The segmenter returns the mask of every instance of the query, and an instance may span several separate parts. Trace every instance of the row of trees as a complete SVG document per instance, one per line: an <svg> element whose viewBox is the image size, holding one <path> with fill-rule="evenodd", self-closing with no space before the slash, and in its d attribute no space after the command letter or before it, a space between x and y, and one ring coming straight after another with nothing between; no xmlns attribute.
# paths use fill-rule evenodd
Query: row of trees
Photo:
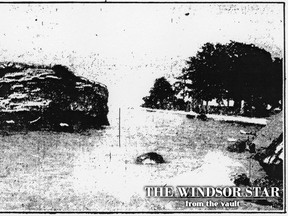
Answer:
<svg viewBox="0 0 288 216"><path fill-rule="evenodd" d="M176 93L171 84L167 81L165 77L161 77L161 78L156 79L153 87L150 91L150 95L143 98L144 102L143 107L146 107L160 109L170 109L174 107L173 103L177 100Z"/></svg>
<svg viewBox="0 0 288 216"><path fill-rule="evenodd" d="M209 101L215 98L220 105L223 105L223 100L233 100L234 104L233 111L237 114L243 111L245 115L262 116L267 115L267 106L270 105L271 109L277 107L281 107L283 83L282 66L282 59L278 58L272 59L271 54L265 50L252 44L246 44L232 41L227 44L219 44L205 43L195 56L189 58L186 62L186 67L182 69L182 74L178 77L178 81L172 85L163 77L156 80L153 88L152 88L148 97L143 98L144 102L143 106L163 109L179 107L183 107L184 101L179 100L179 98L189 98L197 104L202 104L202 101ZM241 101L244 101L244 109L241 111Z"/></svg>

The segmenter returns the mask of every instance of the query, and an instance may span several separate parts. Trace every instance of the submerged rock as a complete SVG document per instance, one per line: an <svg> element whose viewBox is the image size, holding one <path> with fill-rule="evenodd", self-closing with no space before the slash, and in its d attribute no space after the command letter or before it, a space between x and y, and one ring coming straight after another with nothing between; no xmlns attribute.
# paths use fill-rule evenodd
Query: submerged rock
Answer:
<svg viewBox="0 0 288 216"><path fill-rule="evenodd" d="M251 141L249 139L241 140L240 139L238 140L233 144L228 146L227 149L228 151L233 152L242 153L246 151L247 150L249 150L249 148L251 145Z"/></svg>
<svg viewBox="0 0 288 216"><path fill-rule="evenodd" d="M255 159L259 161L260 164L269 176L274 178L281 179L283 178L283 171L284 151L283 134L281 134L278 138L274 139L270 146L269 147L264 149L260 148L256 149L256 153L254 157Z"/></svg>
<svg viewBox="0 0 288 216"><path fill-rule="evenodd" d="M244 174L240 174L235 177L234 181L233 181L235 185L239 187L240 186L251 186L251 184L250 180L247 176L247 175L243 173Z"/></svg>
<svg viewBox="0 0 288 216"><path fill-rule="evenodd" d="M197 118L198 119L199 119L203 121L207 121L208 119L208 117L203 113L202 113L198 115Z"/></svg>
<svg viewBox="0 0 288 216"><path fill-rule="evenodd" d="M65 66L57 65L52 67L46 66L39 66L16 63L1 63L0 68L0 129L27 129L36 130L43 129L58 130L65 129L74 130L91 127L97 128L103 125L109 125L107 117L108 111L107 101L108 103L108 91L106 86L100 83L90 81L82 77L77 76Z"/></svg>
<svg viewBox="0 0 288 216"><path fill-rule="evenodd" d="M165 163L165 162L162 156L154 152L148 152L150 153L146 153L141 155L136 158L136 163L139 164L154 164Z"/></svg>

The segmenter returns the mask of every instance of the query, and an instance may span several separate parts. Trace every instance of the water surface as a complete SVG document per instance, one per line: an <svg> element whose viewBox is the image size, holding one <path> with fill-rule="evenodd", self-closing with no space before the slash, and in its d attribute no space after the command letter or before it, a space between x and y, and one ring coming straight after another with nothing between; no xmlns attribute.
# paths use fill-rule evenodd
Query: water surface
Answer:
<svg viewBox="0 0 288 216"><path fill-rule="evenodd" d="M119 117L118 109L110 110L109 117L111 125L101 130L88 130L82 133L72 133L41 131L14 133L0 138L1 154L0 189L0 210L81 211L135 211L184 209L178 201L155 201L146 197L143 189L144 185L163 185L167 184L180 185L186 184L195 185L201 185L205 184L216 185L220 183L227 184L231 183L230 178L233 173L241 172L248 173L249 163L247 159L248 153L240 154L227 152L226 147L230 144L226 138L246 138L246 135L240 134L239 130L254 131L260 129L255 126L246 126L210 120L206 122L195 119L188 119L185 115L154 112L148 112L143 109L121 109L121 141L119 146ZM153 151L161 154L167 163L159 165L141 165L135 164L135 160L138 155L149 151Z"/></svg>

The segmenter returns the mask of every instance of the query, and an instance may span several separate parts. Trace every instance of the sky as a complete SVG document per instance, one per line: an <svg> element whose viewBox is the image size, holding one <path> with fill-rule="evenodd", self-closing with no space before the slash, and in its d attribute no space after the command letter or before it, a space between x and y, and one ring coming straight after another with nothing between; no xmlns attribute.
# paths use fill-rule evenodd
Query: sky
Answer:
<svg viewBox="0 0 288 216"><path fill-rule="evenodd" d="M107 85L109 92L109 106L116 108L126 106L135 107L143 103L142 98L148 94L156 78L164 76L172 82L185 66L185 60L197 53L203 44L207 42L218 43L227 43L231 40L246 43L253 43L271 52L273 57L283 57L283 4L234 4L194 4L190 3L182 4L102 4L38 4L0 4L0 61L12 61L41 64L63 64L74 70L76 74L80 75Z"/></svg>

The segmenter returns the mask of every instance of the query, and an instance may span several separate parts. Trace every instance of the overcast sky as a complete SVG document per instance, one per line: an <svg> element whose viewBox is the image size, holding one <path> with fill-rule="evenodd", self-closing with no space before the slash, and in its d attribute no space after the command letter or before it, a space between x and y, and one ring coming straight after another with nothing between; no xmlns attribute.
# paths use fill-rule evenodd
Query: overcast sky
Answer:
<svg viewBox="0 0 288 216"><path fill-rule="evenodd" d="M63 64L75 70L77 74L102 82L107 85L110 93L109 106L136 106L142 103L141 98L146 96L155 79L164 75L170 79L181 71L187 58L196 54L200 47L206 42L221 43L226 43L232 40L247 43L253 43L264 48L276 56L282 57L283 47L283 4L278 4L13 4L0 4L0 61L16 61L43 64Z"/></svg>

